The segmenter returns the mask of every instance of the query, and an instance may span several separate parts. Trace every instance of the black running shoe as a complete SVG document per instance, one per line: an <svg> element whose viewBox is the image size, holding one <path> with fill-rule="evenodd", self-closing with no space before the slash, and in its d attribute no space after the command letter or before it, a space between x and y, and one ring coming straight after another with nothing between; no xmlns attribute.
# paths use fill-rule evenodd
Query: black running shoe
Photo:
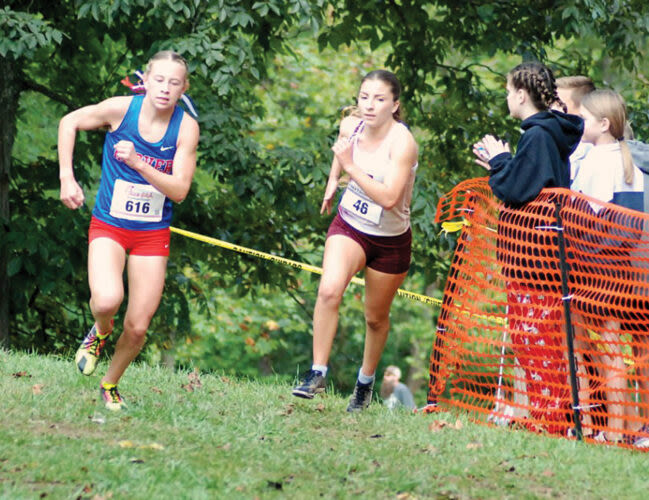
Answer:
<svg viewBox="0 0 649 500"><path fill-rule="evenodd" d="M325 378L320 371L310 370L299 384L294 387L292 394L295 396L308 399L312 399L317 394L325 391L326 382Z"/></svg>
<svg viewBox="0 0 649 500"><path fill-rule="evenodd" d="M356 412L364 410L370 405L372 398L374 381L368 384L362 384L357 380L354 390L347 408L347 412Z"/></svg>

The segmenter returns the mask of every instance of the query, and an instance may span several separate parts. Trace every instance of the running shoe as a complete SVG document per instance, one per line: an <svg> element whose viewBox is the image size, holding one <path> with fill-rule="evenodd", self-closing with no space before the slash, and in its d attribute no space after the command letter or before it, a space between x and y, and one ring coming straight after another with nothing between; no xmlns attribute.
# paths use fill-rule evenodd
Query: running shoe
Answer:
<svg viewBox="0 0 649 500"><path fill-rule="evenodd" d="M372 398L374 381L368 384L363 384L357 380L354 390L347 408L347 412L358 412L366 409L370 405Z"/></svg>
<svg viewBox="0 0 649 500"><path fill-rule="evenodd" d="M77 367L82 374L87 376L92 374L95 370L98 358L102 351L106 340L98 337L96 325L93 325L83 341L75 356L75 362Z"/></svg>
<svg viewBox="0 0 649 500"><path fill-rule="evenodd" d="M112 384L103 382L100 385L100 395L105 404L105 406L108 410L115 411L120 411L126 405L123 399L119 393L116 384Z"/></svg>
<svg viewBox="0 0 649 500"><path fill-rule="evenodd" d="M325 391L326 380L320 371L314 370L310 370L299 384L295 386L292 392L292 395L307 399L313 399L314 396Z"/></svg>

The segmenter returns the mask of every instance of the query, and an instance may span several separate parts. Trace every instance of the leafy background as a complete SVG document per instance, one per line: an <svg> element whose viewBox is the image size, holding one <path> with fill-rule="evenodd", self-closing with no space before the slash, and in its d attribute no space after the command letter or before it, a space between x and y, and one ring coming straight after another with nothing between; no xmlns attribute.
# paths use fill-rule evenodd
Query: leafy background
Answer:
<svg viewBox="0 0 649 500"><path fill-rule="evenodd" d="M516 143L518 125L507 117L503 88L505 72L523 59L538 58L552 66L558 76L587 73L600 86L611 86L625 95L637 137L648 138L646 34L649 23L649 6L639 1L578 0L574 2L474 1L397 2L390 0L347 1L117 0L8 1L0 13L0 104L6 115L0 127L0 286L0 340L15 349L70 353L92 322L87 306L86 235L89 214L98 179L102 132L80 133L75 150L75 174L86 190L88 207L73 213L58 202L56 130L59 117L74 108L128 91L118 82L160 49L172 48L186 55L192 72L190 93L200 108L201 137L198 168L189 200L175 208L175 226L318 266L328 219L318 213L341 109L353 102L361 76L371 69L384 66L396 72L404 86L402 102L406 118L420 144L421 156L412 209L415 260L404 288L440 298L454 244L433 223L438 197L462 179L484 174L470 159L470 144L487 131ZM311 319L318 277L174 236L164 299L153 322L143 360L178 367L191 366L253 376L270 373L293 374L310 363ZM391 336L382 364L399 363L421 403L427 374L427 359L434 336L436 308L397 298L393 307ZM362 291L352 284L346 296L331 364L336 386L348 389L360 362L363 338Z"/></svg>

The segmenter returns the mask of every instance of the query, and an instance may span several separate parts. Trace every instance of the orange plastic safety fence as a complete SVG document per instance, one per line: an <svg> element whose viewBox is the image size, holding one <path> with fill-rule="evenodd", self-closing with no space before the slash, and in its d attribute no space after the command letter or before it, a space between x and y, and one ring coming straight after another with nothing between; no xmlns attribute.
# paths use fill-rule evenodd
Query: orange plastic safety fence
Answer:
<svg viewBox="0 0 649 500"><path fill-rule="evenodd" d="M478 420L496 425L517 426L554 435L574 436L578 417L584 439L649 449L649 216L563 189L545 189L536 199L520 208L505 207L493 195L485 178L464 181L439 201L436 222L462 222L441 308L430 363L429 403L439 403L465 409ZM571 327L575 377L570 377L568 323ZM564 250L563 266L561 259L561 239ZM573 379L577 401L573 401Z"/></svg>

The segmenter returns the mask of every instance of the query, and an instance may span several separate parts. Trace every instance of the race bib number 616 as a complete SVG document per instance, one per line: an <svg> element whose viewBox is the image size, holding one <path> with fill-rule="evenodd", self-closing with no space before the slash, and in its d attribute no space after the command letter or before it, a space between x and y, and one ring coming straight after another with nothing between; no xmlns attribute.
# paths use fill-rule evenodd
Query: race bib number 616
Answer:
<svg viewBox="0 0 649 500"><path fill-rule="evenodd" d="M155 222L161 221L163 208L165 199L164 195L154 187L148 184L137 184L117 179L114 186L110 215L116 218L138 221Z"/></svg>

